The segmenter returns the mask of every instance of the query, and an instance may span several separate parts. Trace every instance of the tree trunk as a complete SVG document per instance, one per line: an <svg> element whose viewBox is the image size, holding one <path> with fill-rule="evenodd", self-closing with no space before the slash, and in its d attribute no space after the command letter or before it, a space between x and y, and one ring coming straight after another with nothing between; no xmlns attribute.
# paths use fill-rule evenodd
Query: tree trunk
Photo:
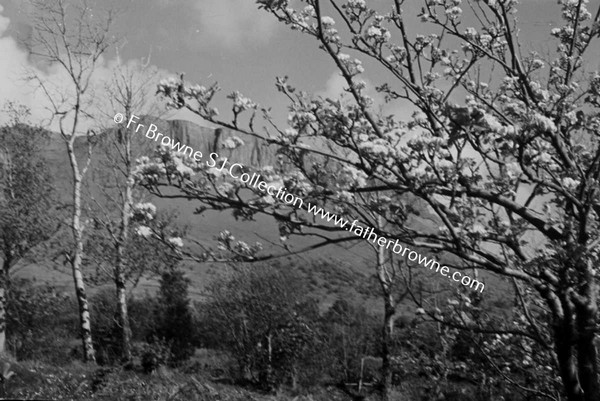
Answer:
<svg viewBox="0 0 600 401"><path fill-rule="evenodd" d="M86 291L82 273L81 270L81 253L83 250L83 246L80 235L76 241L79 241L76 247L76 251L71 263L73 276L76 292L80 321L82 342L85 362L95 362L95 352L92 339L91 325L91 321Z"/></svg>
<svg viewBox="0 0 600 401"><path fill-rule="evenodd" d="M120 328L121 339L122 363L128 363L132 360L131 341L131 330L129 322L125 282L123 272L118 266L115 272L115 278L117 301L117 311L119 328Z"/></svg>
<svg viewBox="0 0 600 401"><path fill-rule="evenodd" d="M597 347L595 343L596 333L596 320L598 312L597 297L597 289L593 264L591 258L585 258L580 260L578 264L579 270L584 272L584 281L583 294L585 294L585 303L581 304L576 308L577 316L576 322L578 333L578 342L577 346L578 354L578 368L581 386L583 390L585 401L595 401L600 400L600 389Z"/></svg>
<svg viewBox="0 0 600 401"><path fill-rule="evenodd" d="M391 358L391 346L393 335L395 308L391 294L385 294L384 307L384 318L382 334L382 397L383 401L391 401L392 377L393 376Z"/></svg>
<svg viewBox="0 0 600 401"><path fill-rule="evenodd" d="M269 391L273 391L275 386L274 385L274 372L272 362L272 334L270 330L266 337L267 345L267 362L265 382L266 386Z"/></svg>
<svg viewBox="0 0 600 401"><path fill-rule="evenodd" d="M386 276L385 263L385 249L380 247L377 251L377 262L378 276L382 289L384 304L384 318L382 330L382 344L381 348L382 366L381 371L382 401L391 401L392 379L393 374L391 360L391 345L393 337L395 309L395 304L394 297L392 293L391 284Z"/></svg>
<svg viewBox="0 0 600 401"><path fill-rule="evenodd" d="M563 319L555 321L554 326L555 348L560 374L568 401L585 401L582 389L580 385L576 365L576 359L573 353L573 345L576 332L574 328L571 314L569 308L566 308ZM569 305L565 302L561 303L565 306Z"/></svg>
<svg viewBox="0 0 600 401"><path fill-rule="evenodd" d="M133 199L132 193L133 179L131 171L131 133L127 130L123 132L125 139L125 158L127 179L125 185L125 191L121 213L121 220L119 237L116 244L116 253L115 280L117 300L117 305L118 323L120 327L121 337L122 362L126 363L130 362L132 358L131 351L131 330L128 315L125 278L124 273L125 267L125 248L127 243L130 217L130 211Z"/></svg>
<svg viewBox="0 0 600 401"><path fill-rule="evenodd" d="M8 281L9 279L8 274L10 266L11 261L9 256L4 259L2 269L0 272L0 355L6 355L6 331L7 327L6 320L6 315L8 291Z"/></svg>
<svg viewBox="0 0 600 401"><path fill-rule="evenodd" d="M598 380L598 354L595 342L595 314L590 314L586 309L584 317L580 312L578 319L578 329L579 333L578 350L578 370L580 381L584 396L584 401L596 401L600 400L600 384Z"/></svg>
<svg viewBox="0 0 600 401"><path fill-rule="evenodd" d="M83 275L81 270L83 251L83 228L81 224L81 183L82 179L78 167L74 149L74 142L75 138L73 136L67 144L67 149L72 169L74 182L73 185L73 206L72 229L74 240L74 248L71 257L71 264L79 311L84 362L95 362L95 352L92 339L91 322L87 297Z"/></svg>

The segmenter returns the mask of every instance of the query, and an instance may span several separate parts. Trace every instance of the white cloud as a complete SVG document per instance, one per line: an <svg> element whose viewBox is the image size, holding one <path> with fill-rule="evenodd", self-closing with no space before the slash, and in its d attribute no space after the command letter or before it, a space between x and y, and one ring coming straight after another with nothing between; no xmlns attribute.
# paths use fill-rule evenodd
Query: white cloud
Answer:
<svg viewBox="0 0 600 401"><path fill-rule="evenodd" d="M52 93L62 93L69 97L70 79L65 70L57 65L43 66L36 65L29 56L28 51L19 46L16 39L6 33L11 20L1 13L5 10L0 6L0 62L0 111L10 101L27 106L31 111L30 122L47 126L52 114L49 109L51 104L37 84L24 78L28 75L35 74L46 84ZM89 97L94 100L92 106L97 119L93 125L105 127L111 123L112 119L110 113L117 112L112 110L104 85L113 79L115 69L119 66L119 61L115 58L111 59L101 58L98 62L93 74L92 84L93 90L89 93ZM130 60L122 64L131 71L138 71L141 64L141 60ZM161 77L170 75L168 71L150 67L157 71L156 78L157 82ZM150 82L148 86L147 95L150 99L155 92L154 83ZM0 113L0 125L8 122L10 116L5 113ZM91 122L83 122L81 128L82 132L91 126ZM56 121L48 127L54 130L58 128ZM135 110L136 113L142 113L146 110Z"/></svg>
<svg viewBox="0 0 600 401"><path fill-rule="evenodd" d="M325 89L317 94L321 96L330 98L335 99L348 94L343 90L349 87L344 77L338 72L334 72L328 79L325 84Z"/></svg>
<svg viewBox="0 0 600 401"><path fill-rule="evenodd" d="M254 42L267 42L274 34L278 24L274 16L270 15L265 10L259 10L255 2L251 0L194 0L194 6L199 17L199 33L202 37L202 42L212 42L217 46L236 47Z"/></svg>
<svg viewBox="0 0 600 401"><path fill-rule="evenodd" d="M38 102L34 102L35 97L33 93L32 86L23 80L24 77L25 67L29 65L28 55L24 50L19 47L15 39L9 36L5 36L10 22L8 18L2 15L3 8L0 4L0 53L3 57L0 57L0 87L2 90L0 93L0 109L4 107L6 101L10 100L27 105L32 108L32 112L38 119L43 113L43 106ZM0 123L4 123L9 119L4 113L0 113Z"/></svg>
<svg viewBox="0 0 600 401"><path fill-rule="evenodd" d="M318 95L335 99L342 97L344 99L352 100L352 95L344 90L349 87L345 78L336 70L328 79L325 84L325 89L317 93ZM356 83L361 80L365 82L366 94L372 98L375 102L374 106L376 107L384 105L384 97L375 90L375 86L369 80L364 77L358 77L354 79Z"/></svg>

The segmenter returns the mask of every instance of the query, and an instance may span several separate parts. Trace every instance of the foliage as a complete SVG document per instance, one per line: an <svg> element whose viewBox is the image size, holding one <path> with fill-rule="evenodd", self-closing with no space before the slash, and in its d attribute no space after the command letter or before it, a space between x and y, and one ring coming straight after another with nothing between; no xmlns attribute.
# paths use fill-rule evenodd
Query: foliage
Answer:
<svg viewBox="0 0 600 401"><path fill-rule="evenodd" d="M127 239L124 244L124 250L123 254L125 268L124 277L130 289L136 287L141 278L160 277L163 271L177 264L180 258L177 247L169 243L170 239L176 238L183 233L174 223L175 215L162 212L154 213L148 218L138 219L132 211L133 222L130 226ZM114 281L115 245L112 236L106 232L106 222L95 218L93 228L88 233L85 240L88 249L86 262L95 267L95 272L87 275L86 279L93 284L99 285Z"/></svg>
<svg viewBox="0 0 600 401"><path fill-rule="evenodd" d="M139 296L131 295L128 299L128 311L132 333L132 341L145 342L149 340L156 331L157 322L156 315L157 317L156 311L159 307L159 301L157 297L146 293L144 296Z"/></svg>
<svg viewBox="0 0 600 401"><path fill-rule="evenodd" d="M62 368L36 363L26 362L15 366L16 375L13 382L7 386L7 396L14 399L31 399L76 400L84 401L93 400L162 401L166 400L175 401L341 401L345 399L334 392L325 392L321 395L303 396L281 394L274 396L256 393L226 385L213 383L198 375L187 375L175 371L167 370L151 375L129 371L93 367L89 365L73 364Z"/></svg>
<svg viewBox="0 0 600 401"><path fill-rule="evenodd" d="M163 339L151 338L149 343L144 343L139 353L141 356L140 364L144 373L152 373L157 370L161 366L165 366L173 360L173 355L171 350L172 346L170 343Z"/></svg>
<svg viewBox="0 0 600 401"><path fill-rule="evenodd" d="M323 344L329 365L327 368L327 372L334 382L358 383L361 375L361 358L377 355L378 332L380 328L380 321L368 313L364 307L358 306L342 299L337 299L323 315L321 319ZM368 383L372 378L363 376Z"/></svg>
<svg viewBox="0 0 600 401"><path fill-rule="evenodd" d="M46 162L42 154L43 148L49 140L49 135L46 130L15 121L14 125L0 126L0 196L0 246L5 272L34 248L46 240L56 230L57 224L53 184L48 169L45 168Z"/></svg>
<svg viewBox="0 0 600 401"><path fill-rule="evenodd" d="M169 360L169 364L176 365L188 359L194 354L195 348L195 326L191 309L188 291L190 281L185 275L183 271L178 269L173 269L162 273L160 283L160 290L158 296L157 324L155 334L157 338L167 342L170 351Z"/></svg>
<svg viewBox="0 0 600 401"><path fill-rule="evenodd" d="M215 281L210 288L210 302L204 306L203 321L206 330L213 331L216 345L230 352L237 362L236 376L238 380L248 380L269 389L285 383L294 383L302 376L300 363L316 344L317 336L313 325L317 312L306 297L306 293L301 279L283 267L279 269L264 265L248 267L240 267L225 279Z"/></svg>
<svg viewBox="0 0 600 401"><path fill-rule="evenodd" d="M69 295L60 293L54 288L46 284L40 284L32 281L20 279L21 280L13 280L8 298L7 319L7 347L17 360L35 360L58 365L65 364L72 360L74 356L72 352L74 338L72 333L77 329L77 316L73 313L74 301Z"/></svg>
<svg viewBox="0 0 600 401"><path fill-rule="evenodd" d="M134 297L127 300L133 342L135 341L136 355L140 357L140 363L144 370L150 372L163 365L179 365L193 355L196 344L195 338L196 324L190 308L187 293L188 280L179 269L163 274L160 292L154 296L146 295L138 299ZM97 352L97 362L102 365L113 365L119 362L121 357L121 339L118 327L116 304L113 288L103 288L90 299L92 321L93 325L94 344Z"/></svg>
<svg viewBox="0 0 600 401"><path fill-rule="evenodd" d="M97 363L101 365L109 365L113 364L119 360L121 354L119 333L116 318L116 301L114 295L114 290L104 288L93 295L90 299L90 312L92 320L92 325L94 345L96 352Z"/></svg>

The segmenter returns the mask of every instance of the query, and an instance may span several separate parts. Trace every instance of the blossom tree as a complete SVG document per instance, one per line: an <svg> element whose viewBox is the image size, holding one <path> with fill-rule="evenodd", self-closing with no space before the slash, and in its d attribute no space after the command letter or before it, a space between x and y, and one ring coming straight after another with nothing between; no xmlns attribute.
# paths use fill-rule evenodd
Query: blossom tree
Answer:
<svg viewBox="0 0 600 401"><path fill-rule="evenodd" d="M377 206L386 220L380 233L420 248L455 255L455 263L445 263L458 269L476 269L501 282L514 282L524 322L498 322L486 330L519 336L548 350L550 357L534 361L554 369L562 380L562 391L569 401L592 401L600 397L597 339L600 200L600 137L600 73L583 68L600 32L600 8L592 15L585 0L560 0L564 25L549 32L557 46L548 57L525 49L518 42L517 2L513 0L423 0L420 16L424 34L412 34L407 28L404 0L391 1L386 11L369 8L364 0L332 1L307 0L299 10L286 0L259 1L259 6L290 28L316 39L345 80L350 100L318 97L293 88L287 78L277 78L276 89L289 100L288 127L279 126L268 110L235 91L231 96L233 118L221 118L213 103L220 86L191 85L181 79L163 80L157 89L176 108L186 108L209 121L278 145L282 156L277 166L245 169L259 173L270 182L276 182L303 199L326 205L340 216L352 216L359 196L383 191L394 195ZM301 211L199 162L174 157L190 170L147 167L141 179L156 191L162 185L179 186L181 198L196 199L210 207L235 209L237 214L248 219L258 212L276 217L283 237L318 233L327 237L323 244L356 239L343 235L326 235L340 229L309 218ZM412 111L409 119L383 114L369 95L364 77L368 68L377 69L378 90L389 104ZM421 201L436 218L436 227L418 227L404 223L417 212L397 199L408 196ZM519 390L554 400L558 398L545 389L518 385ZM461 327L481 331L478 321L462 319ZM252 190L254 197L239 195Z"/></svg>

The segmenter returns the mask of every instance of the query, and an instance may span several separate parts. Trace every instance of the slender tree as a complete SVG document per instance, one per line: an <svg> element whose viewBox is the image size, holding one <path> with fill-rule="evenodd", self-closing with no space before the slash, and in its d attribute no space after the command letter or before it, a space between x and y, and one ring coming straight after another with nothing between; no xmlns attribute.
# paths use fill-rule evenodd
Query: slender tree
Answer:
<svg viewBox="0 0 600 401"><path fill-rule="evenodd" d="M133 266L127 266L127 249L134 243L129 239L132 229L131 220L135 198L141 200L143 195L136 188L133 172L137 158L150 152L151 146L146 140L134 140L134 127L127 128L121 125L105 128L99 142L103 159L100 167L113 174L104 174L108 178L93 189L101 191L101 199L96 200L96 222L103 226L114 247L113 278L116 290L118 324L121 338L122 361L126 363L131 361L131 332L127 309L126 277ZM112 80L106 85L106 93L110 106L106 109L112 113L106 116L107 121L113 121L113 117L116 112L123 113L125 122L129 120L134 113L152 115L155 119L161 115L154 96L152 96L153 84L157 76L157 69L149 65L149 58L144 62L125 63L117 56L117 65L114 69ZM119 210L119 216L114 215L115 210ZM149 269L153 263L148 263Z"/></svg>
<svg viewBox="0 0 600 401"><path fill-rule="evenodd" d="M66 257L71 266L79 310L84 360L90 362L95 362L88 303L82 267L84 232L85 227L82 221L82 185L91 162L93 129L93 76L102 56L110 45L112 40L109 33L113 18L110 11L104 16L93 13L84 0L74 5L62 0L34 0L33 29L30 53L45 63L57 66L64 79L60 82L51 82L41 73L33 72L30 77L39 87L40 91L47 99L53 122L57 123L59 132L64 142L72 175L72 204L71 227L73 242L72 248L66 253ZM83 135L88 141L88 151L85 160L79 160L75 152L76 142L81 140Z"/></svg>

